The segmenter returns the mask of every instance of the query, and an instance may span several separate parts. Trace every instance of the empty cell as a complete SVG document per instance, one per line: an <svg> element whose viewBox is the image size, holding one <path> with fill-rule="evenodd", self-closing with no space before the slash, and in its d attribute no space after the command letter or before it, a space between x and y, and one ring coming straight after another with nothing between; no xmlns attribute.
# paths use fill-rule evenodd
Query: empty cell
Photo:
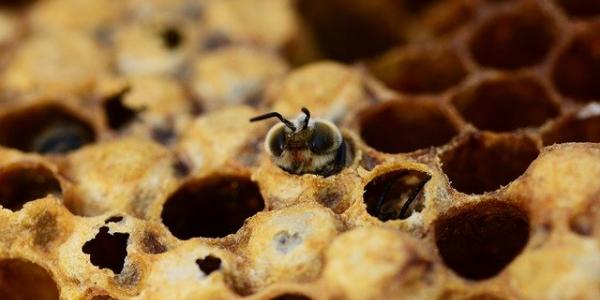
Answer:
<svg viewBox="0 0 600 300"><path fill-rule="evenodd" d="M600 15L600 1L596 0L554 0L569 16L576 18L592 18L596 16Z"/></svg>
<svg viewBox="0 0 600 300"><path fill-rule="evenodd" d="M480 65L493 68L504 69L514 69L536 65L543 61L556 39L556 26L553 20L533 4L518 6L514 11L494 15L483 22L476 30L468 44L473 57Z"/></svg>
<svg viewBox="0 0 600 300"><path fill-rule="evenodd" d="M22 163L8 166L0 169L0 205L13 211L17 211L21 209L25 203L51 195L62 196L62 190L59 182L55 177L53 173L42 165Z"/></svg>
<svg viewBox="0 0 600 300"><path fill-rule="evenodd" d="M557 116L560 110L558 103L553 100L543 85L533 78L512 76L498 79L488 79L462 91L452 98L452 102L464 119L479 129L500 132L505 132L527 127L537 127L543 124L548 120Z"/></svg>
<svg viewBox="0 0 600 300"><path fill-rule="evenodd" d="M359 115L360 136L369 146L379 151L389 153L406 153L425 148L444 145L454 137L459 131L459 125L454 122L446 110L433 101L399 101L391 101L372 106L362 111Z"/></svg>
<svg viewBox="0 0 600 300"><path fill-rule="evenodd" d="M545 145L549 145L557 143L578 142L583 142L600 143L600 104L592 103L576 112L565 115L559 119L546 131L542 133L543 140Z"/></svg>
<svg viewBox="0 0 600 300"><path fill-rule="evenodd" d="M248 178L236 176L215 176L191 181L185 184L169 197L163 208L161 216L164 223L175 237L185 240L194 237L207 237L214 238L223 237L236 232L241 228L245 220L260 211L264 208L264 202L257 185Z"/></svg>
<svg viewBox="0 0 600 300"><path fill-rule="evenodd" d="M529 221L527 213L518 206L499 200L489 200L465 207L438 218L435 223L435 241L440 255L446 265L457 274L465 278L475 280L482 280L495 276L500 272L520 253L527 243L529 238Z"/></svg>
<svg viewBox="0 0 600 300"><path fill-rule="evenodd" d="M96 135L92 126L69 110L57 104L46 104L22 109L4 114L0 118L0 145L7 147L16 149L27 152L34 152L42 154L60 154L72 151L94 141Z"/></svg>
<svg viewBox="0 0 600 300"><path fill-rule="evenodd" d="M600 99L600 25L594 25L576 35L566 48L564 48L558 58L554 63L552 74L552 80L557 90L562 94L575 100L584 102L598 100Z"/></svg>
<svg viewBox="0 0 600 300"><path fill-rule="evenodd" d="M58 300L60 295L58 287L51 274L45 269L37 264L21 259L6 259L0 260L0 299L25 299L48 300Z"/></svg>
<svg viewBox="0 0 600 300"><path fill-rule="evenodd" d="M478 194L495 190L511 182L523 174L532 162L539 155L539 150L535 141L525 136L499 136L483 134L476 134L470 136L455 147L441 154L441 159L443 171L448 177L453 188L461 192L469 194Z"/></svg>
<svg viewBox="0 0 600 300"><path fill-rule="evenodd" d="M304 23L311 31L319 48L327 58L345 62L351 62L359 59L373 57L398 44L402 39L398 23L402 20L399 17L400 7L393 1L382 0L370 2L339 0L322 1L318 0L305 0L298 1L297 10Z"/></svg>
<svg viewBox="0 0 600 300"><path fill-rule="evenodd" d="M411 48L402 48L397 50L393 50L376 60L370 65L370 69L376 77L383 81L387 86L398 91L411 94L432 93L440 93L458 84L466 77L467 71L461 60L453 49L447 47L425 46Z"/></svg>

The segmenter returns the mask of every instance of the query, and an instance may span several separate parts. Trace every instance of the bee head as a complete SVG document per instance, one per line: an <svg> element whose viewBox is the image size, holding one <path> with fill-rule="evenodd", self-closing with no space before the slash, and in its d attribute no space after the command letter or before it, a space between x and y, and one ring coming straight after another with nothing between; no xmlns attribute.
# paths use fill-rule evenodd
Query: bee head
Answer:
<svg viewBox="0 0 600 300"><path fill-rule="evenodd" d="M335 157L336 152L340 147L343 141L342 135L337 127L329 121L320 119L311 119L310 112L307 108L302 108L302 114L292 121L286 119L277 112L268 113L251 119L250 121L253 122L271 118L275 118L280 119L281 123L274 125L267 134L265 144L265 149L276 161L283 169L311 168L321 167Z"/></svg>

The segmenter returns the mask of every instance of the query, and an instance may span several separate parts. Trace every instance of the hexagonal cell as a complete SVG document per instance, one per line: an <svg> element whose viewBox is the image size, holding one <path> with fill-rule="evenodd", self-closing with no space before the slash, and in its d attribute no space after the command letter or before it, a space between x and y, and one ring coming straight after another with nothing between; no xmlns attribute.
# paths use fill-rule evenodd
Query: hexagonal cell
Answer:
<svg viewBox="0 0 600 300"><path fill-rule="evenodd" d="M577 112L566 115L553 124L551 128L542 134L543 140L545 145L549 145L557 143L576 142L585 142L600 143L600 104L592 103Z"/></svg>
<svg viewBox="0 0 600 300"><path fill-rule="evenodd" d="M52 172L42 165L34 164L16 164L3 167L0 171L0 205L5 208L15 211L20 210L24 204L30 201L42 198L48 195L54 195L59 196L63 193L60 184Z"/></svg>
<svg viewBox="0 0 600 300"><path fill-rule="evenodd" d="M347 62L351 62L359 59L372 57L398 44L401 39L400 29L397 23L401 19L398 15L400 7L392 1L380 0L376 1L336 0L322 1L318 0L297 1L297 11L313 35L319 48L327 58Z"/></svg>
<svg viewBox="0 0 600 300"><path fill-rule="evenodd" d="M397 50L393 50L375 61L369 66L372 73L389 87L398 91L411 94L426 93L437 93L442 92L459 83L466 77L467 71L461 60L452 48L447 47L431 46L422 46L411 48L401 48Z"/></svg>
<svg viewBox="0 0 600 300"><path fill-rule="evenodd" d="M477 7L475 3L471 1L458 0L454 1L438 1L424 12L421 18L423 25L430 32L437 37L447 36L455 32L459 29L471 22L476 13Z"/></svg>
<svg viewBox="0 0 600 300"><path fill-rule="evenodd" d="M398 219L405 219L411 216L414 211L418 212L422 210L424 205L423 190L426 183L430 180L431 176L427 173L415 170L398 170L380 175L372 180L366 185L363 197L368 213L382 221Z"/></svg>
<svg viewBox="0 0 600 300"><path fill-rule="evenodd" d="M480 129L501 132L510 131L526 127L536 127L542 125L549 119L559 115L559 106L552 98L543 85L533 78L511 76L497 79L489 79L479 83L475 86L462 91L452 98L452 102L464 119Z"/></svg>
<svg viewBox="0 0 600 300"><path fill-rule="evenodd" d="M169 197L163 208L161 215L163 222L174 236L180 239L188 239L194 237L205 237L214 238L223 237L236 232L241 228L245 220L260 211L264 208L264 201L256 184L249 179L244 177L224 175L219 175L190 181L182 186Z"/></svg>
<svg viewBox="0 0 600 300"><path fill-rule="evenodd" d="M577 34L567 47L562 51L554 65L552 72L552 80L558 91L562 94L578 101L588 101L600 99L600 24L596 24L590 26L585 30Z"/></svg>
<svg viewBox="0 0 600 300"><path fill-rule="evenodd" d="M4 259L0 261L0 299L28 299L51 300L58 300L60 295L58 287L52 276L47 270L35 263L20 259Z"/></svg>
<svg viewBox="0 0 600 300"><path fill-rule="evenodd" d="M475 280L481 280L493 277L499 273L520 253L527 243L529 238L529 221L527 213L517 205L498 200L492 199L461 208L456 211L440 217L435 221L435 239L438 250L445 264L457 274L465 278Z"/></svg>
<svg viewBox="0 0 600 300"><path fill-rule="evenodd" d="M591 18L600 15L600 2L596 0L554 0L569 16L576 18Z"/></svg>
<svg viewBox="0 0 600 300"><path fill-rule="evenodd" d="M0 145L28 152L34 152L42 154L59 154L68 152L79 148L86 144L93 142L96 135L92 126L72 112L58 104L48 104L26 108L5 114L0 117Z"/></svg>
<svg viewBox="0 0 600 300"><path fill-rule="evenodd" d="M453 188L461 192L469 194L478 194L495 190L519 177L539 154L538 146L534 140L526 136L502 136L487 134L473 134L454 147L441 154L441 159L443 171L448 177Z"/></svg>
<svg viewBox="0 0 600 300"><path fill-rule="evenodd" d="M434 101L419 100L415 101L394 100L368 107L359 114L360 134L365 143L377 150L388 153L403 153L410 152L420 149L444 145L454 137L459 131L459 126L444 108Z"/></svg>
<svg viewBox="0 0 600 300"><path fill-rule="evenodd" d="M556 40L556 24L549 16L533 3L527 3L512 11L495 15L487 19L475 32L468 44L473 57L480 65L493 68L504 69L515 69L535 65L543 61Z"/></svg>

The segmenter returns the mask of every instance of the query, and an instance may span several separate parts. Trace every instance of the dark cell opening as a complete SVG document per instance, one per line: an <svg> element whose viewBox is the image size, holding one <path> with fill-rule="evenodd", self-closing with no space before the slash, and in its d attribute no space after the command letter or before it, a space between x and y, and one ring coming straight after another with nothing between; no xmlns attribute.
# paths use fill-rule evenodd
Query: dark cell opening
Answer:
<svg viewBox="0 0 600 300"><path fill-rule="evenodd" d="M221 267L221 259L217 257L210 255L208 255L202 259L198 259L197 258L196 263L202 272L207 276L211 274L211 273L220 269Z"/></svg>
<svg viewBox="0 0 600 300"><path fill-rule="evenodd" d="M524 136L506 136L472 135L454 148L447 151L441 155L442 166L443 170L450 180L452 187L461 192L466 193L477 194L495 190L509 183L524 173L532 161L538 156L539 151L534 140Z"/></svg>
<svg viewBox="0 0 600 300"><path fill-rule="evenodd" d="M59 182L51 171L41 165L31 164L20 164L13 165L0 169L0 205L13 211L17 211L21 209L26 202L42 198L48 195L54 195L60 197L63 193Z"/></svg>
<svg viewBox="0 0 600 300"><path fill-rule="evenodd" d="M422 11L426 9L437 2L441 2L438 0L403 0L402 2L404 6L413 12L418 12Z"/></svg>
<svg viewBox="0 0 600 300"><path fill-rule="evenodd" d="M213 238L222 237L237 232L242 226L245 220L260 211L264 208L264 201L256 184L247 178L232 176L214 176L188 182L171 195L165 204L161 215L163 222L169 229L173 235L180 239L188 239L194 237L208 237Z"/></svg>
<svg viewBox="0 0 600 300"><path fill-rule="evenodd" d="M311 300L311 298L307 296L301 294L295 293L287 293L276 296L270 300Z"/></svg>
<svg viewBox="0 0 600 300"><path fill-rule="evenodd" d="M479 129L500 132L505 132L527 127L537 127L559 114L559 105L553 101L547 90L533 78L515 77L494 80L494 79L481 82L475 87L462 91L452 99L453 104L465 119Z"/></svg>
<svg viewBox="0 0 600 300"><path fill-rule="evenodd" d="M55 104L49 104L27 108L0 116L0 145L7 147L16 149L27 152L34 152L42 154L62 154L79 148L95 140L95 133L93 127L63 107Z"/></svg>
<svg viewBox="0 0 600 300"><path fill-rule="evenodd" d="M112 216L108 218L105 220L105 224L107 224L113 222L113 223L117 223L123 220L123 218L124 217L116 215L118 216Z"/></svg>
<svg viewBox="0 0 600 300"><path fill-rule="evenodd" d="M423 101L390 101L367 108L359 115L360 123L360 134L363 140L371 147L379 151L389 153L402 153L410 152L420 149L444 145L458 133L458 126L450 118L447 112L440 107L438 103Z"/></svg>
<svg viewBox="0 0 600 300"><path fill-rule="evenodd" d="M60 295L58 287L51 274L42 267L34 263L20 259L4 259L0 261L0 299L13 299L58 300Z"/></svg>
<svg viewBox="0 0 600 300"><path fill-rule="evenodd" d="M405 219L411 216L414 211L419 212L423 209L424 201L423 190L426 183L430 180L431 176L427 173L415 170L397 170L379 176L370 181L365 188L363 196L369 214L383 221L398 219Z"/></svg>
<svg viewBox="0 0 600 300"><path fill-rule="evenodd" d="M574 39L562 52L555 63L552 73L552 80L558 91L562 94L581 102L600 100L600 25L596 25L577 35Z"/></svg>
<svg viewBox="0 0 600 300"><path fill-rule="evenodd" d="M123 101L124 96L129 92L129 88L128 88L108 98L104 101L103 106L106 118L107 124L109 128L114 130L118 130L122 129L134 121L137 115L138 111L137 111L126 106Z"/></svg>
<svg viewBox="0 0 600 300"><path fill-rule="evenodd" d="M83 245L82 250L84 253L89 254L91 263L99 268L106 268L112 270L114 274L119 274L123 270L125 259L127 255L127 245L129 234L127 233L114 233L112 234L108 233L109 227L103 226L92 240L88 241Z"/></svg>
<svg viewBox="0 0 600 300"><path fill-rule="evenodd" d="M21 11L27 10L29 5L30 6L34 4L38 0L4 0L0 2L0 7L4 8L13 9Z"/></svg>
<svg viewBox="0 0 600 300"><path fill-rule="evenodd" d="M178 29L174 28L167 28L161 32L161 37L164 47L170 50L173 50L178 48L182 43L184 39L183 35L181 33Z"/></svg>
<svg viewBox="0 0 600 300"><path fill-rule="evenodd" d="M565 12L572 17L579 18L591 18L600 15L600 1L596 0L556 0L555 2L564 9Z"/></svg>
<svg viewBox="0 0 600 300"><path fill-rule="evenodd" d="M600 115L583 116L579 116L579 114L570 114L558 120L548 131L543 133L544 144L549 145L557 143L576 142L585 142L600 143Z"/></svg>
<svg viewBox="0 0 600 300"><path fill-rule="evenodd" d="M390 88L406 93L416 94L423 93L437 93L442 92L459 83L464 79L467 74L467 70L458 56L451 49L445 48L421 47L420 48L393 50L375 61L370 66L372 73L386 84Z"/></svg>
<svg viewBox="0 0 600 300"><path fill-rule="evenodd" d="M532 3L521 7L513 12L496 15L485 21L470 40L470 49L475 61L484 66L502 69L515 69L534 65L543 61L555 41L557 28L553 20Z"/></svg>
<svg viewBox="0 0 600 300"><path fill-rule="evenodd" d="M527 214L516 205L496 200L490 200L462 208L458 211L441 217L435 222L435 239L438 250L445 264L457 274L465 278L475 280L481 280L493 277L503 270L522 250L528 242L529 236L529 222Z"/></svg>
<svg viewBox="0 0 600 300"><path fill-rule="evenodd" d="M297 6L299 14L315 38L317 45L327 58L345 62L351 62L359 59L373 57L399 43L401 39L398 33L398 29L394 24L390 24L374 12L361 9L361 5L350 4L344 0L331 0L327 1L317 0L300 0Z"/></svg>

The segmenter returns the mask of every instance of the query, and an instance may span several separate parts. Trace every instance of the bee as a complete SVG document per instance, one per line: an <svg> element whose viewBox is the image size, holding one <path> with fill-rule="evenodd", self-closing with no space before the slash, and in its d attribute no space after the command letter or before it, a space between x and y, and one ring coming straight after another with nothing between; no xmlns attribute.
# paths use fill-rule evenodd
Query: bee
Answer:
<svg viewBox="0 0 600 300"><path fill-rule="evenodd" d="M302 114L292 121L285 119L280 113L272 112L252 118L249 122L254 122L272 118L280 119L281 123L276 124L268 131L265 141L265 149L271 157L273 162L282 169L292 174L312 174L324 176L329 176L337 173L349 163L350 157L350 148L337 127L332 122L322 119L311 119L310 111L303 107Z"/></svg>

